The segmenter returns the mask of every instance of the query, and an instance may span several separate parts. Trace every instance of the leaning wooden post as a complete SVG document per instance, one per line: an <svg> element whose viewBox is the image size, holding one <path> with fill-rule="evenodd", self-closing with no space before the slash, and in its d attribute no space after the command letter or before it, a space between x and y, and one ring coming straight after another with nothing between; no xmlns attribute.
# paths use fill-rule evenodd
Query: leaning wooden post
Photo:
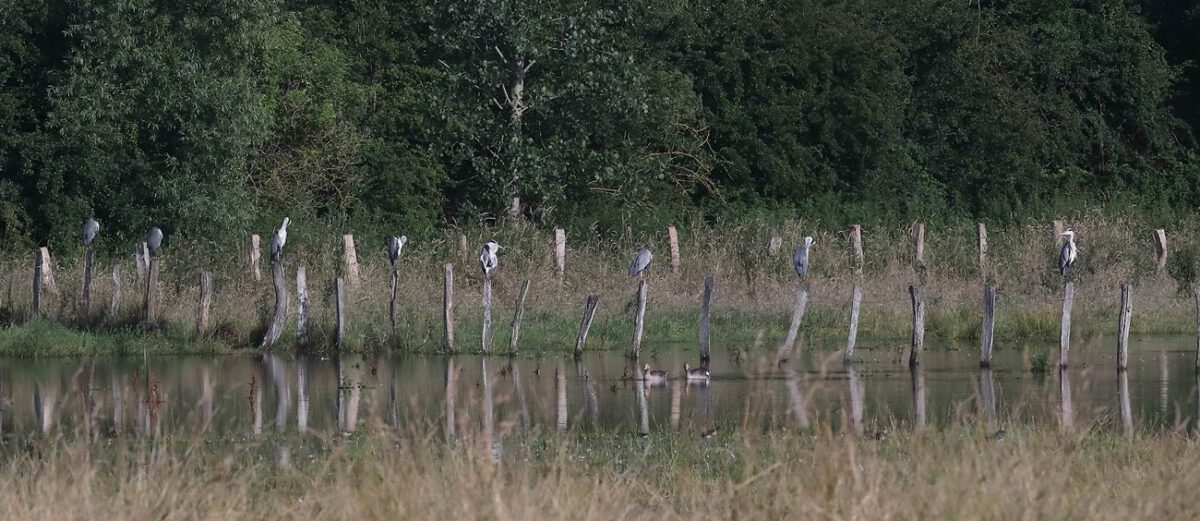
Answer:
<svg viewBox="0 0 1200 521"><path fill-rule="evenodd" d="M978 225L977 239L978 241L978 263L980 278L984 280L988 279L987 240L987 232L986 225L981 222Z"/></svg>
<svg viewBox="0 0 1200 521"><path fill-rule="evenodd" d="M121 298L121 286L120 265L113 265L112 280L113 286L109 313L110 317L115 317L118 311Z"/></svg>
<svg viewBox="0 0 1200 521"><path fill-rule="evenodd" d="M921 294L920 288L917 284L913 283L908 286L912 304L913 318L912 343L909 363L911 367L919 366L920 362L921 353L923 349L924 329L924 317L925 313L924 304Z"/></svg>
<svg viewBox="0 0 1200 521"><path fill-rule="evenodd" d="M1166 265L1168 249L1167 248L1167 241L1164 229L1156 229L1154 233L1154 246L1157 265L1158 269L1160 270L1164 269Z"/></svg>
<svg viewBox="0 0 1200 521"><path fill-rule="evenodd" d="M585 310L581 322L574 353L574 357L577 361L581 357L585 346L589 330L597 308L598 302L598 295L588 295L585 306Z"/></svg>
<svg viewBox="0 0 1200 521"><path fill-rule="evenodd" d="M1074 283L1069 281L1065 285L1062 312L1062 317L1060 323L1060 367L1067 367L1069 358L1071 325L1071 312L1073 304L1074 292Z"/></svg>
<svg viewBox="0 0 1200 521"><path fill-rule="evenodd" d="M34 274L32 286L32 315L36 318L41 316L41 302L42 282L43 260L40 250L35 250L35 255Z"/></svg>
<svg viewBox="0 0 1200 521"><path fill-rule="evenodd" d="M343 234L344 258L351 285L358 285L360 278L359 266L355 249L353 234Z"/></svg>
<svg viewBox="0 0 1200 521"><path fill-rule="evenodd" d="M260 258L261 254L260 242L260 236L257 234L252 234L250 238L250 247L249 258L250 270L252 271L255 281L261 280Z"/></svg>
<svg viewBox="0 0 1200 521"><path fill-rule="evenodd" d="M850 227L850 239L852 254L852 277L853 281L850 325L844 357L845 363L853 360L861 309L863 268L864 260L861 236L861 225L855 224Z"/></svg>
<svg viewBox="0 0 1200 521"><path fill-rule="evenodd" d="M1121 284L1121 307L1119 316L1118 333L1118 343L1117 366L1119 371L1125 371L1128 367L1128 341L1132 310L1132 286L1128 283Z"/></svg>
<svg viewBox="0 0 1200 521"><path fill-rule="evenodd" d="M454 328L453 305L453 264L447 262L444 266L444 297L443 304L444 335L445 347L447 351L453 351L454 347Z"/></svg>
<svg viewBox="0 0 1200 521"><path fill-rule="evenodd" d="M710 312L712 295L714 290L715 280L712 275L707 275L704 280L703 294L700 313L699 330L699 346L701 367L707 367L710 360Z"/></svg>
<svg viewBox="0 0 1200 521"><path fill-rule="evenodd" d="M648 293L648 286L644 274L639 279L638 289L637 294L636 309L634 320L634 334L633 341L629 355L630 359L637 359L639 355L642 340L644 325L644 317L647 303Z"/></svg>
<svg viewBox="0 0 1200 521"><path fill-rule="evenodd" d="M809 289L809 283L803 280L798 286L795 299L792 318L787 336L784 341L777 350L776 363L783 363L789 359L791 351L795 344L803 317L805 315Z"/></svg>
<svg viewBox="0 0 1200 521"><path fill-rule="evenodd" d="M261 343L261 347L267 348L275 344L282 333L286 320L289 296L285 278L281 251L272 261L272 278L275 294L274 312L268 328ZM342 305L339 297L339 315L342 315Z"/></svg>
<svg viewBox="0 0 1200 521"><path fill-rule="evenodd" d="M530 286L530 282L527 278L523 283L515 304L515 311L511 331L508 349L509 354L516 354L520 329L523 317L526 298Z"/></svg>
<svg viewBox="0 0 1200 521"><path fill-rule="evenodd" d="M341 276L335 279L335 308L336 318L335 345L340 348L345 340L346 318L346 310L344 280Z"/></svg>
<svg viewBox="0 0 1200 521"><path fill-rule="evenodd" d="M308 297L306 275L306 268L303 266L298 266L296 274L296 282L298 302L297 333L297 341L298 345L303 346L307 345L308 339Z"/></svg>
<svg viewBox="0 0 1200 521"><path fill-rule="evenodd" d="M158 293L159 261L157 255L151 254L149 258L148 271L144 304L144 318L147 323L152 323L156 321L158 316Z"/></svg>
<svg viewBox="0 0 1200 521"><path fill-rule="evenodd" d="M675 225L668 226L669 247L671 258L672 273L678 273L681 261L679 248L677 231Z"/></svg>
<svg viewBox="0 0 1200 521"><path fill-rule="evenodd" d="M492 281L489 274L485 273L483 285L482 298L482 305L483 317L481 341L481 350L486 353L490 351L492 335L491 334L492 288Z"/></svg>
<svg viewBox="0 0 1200 521"><path fill-rule="evenodd" d="M980 366L984 368L990 367L992 353L994 333L995 308L996 302L996 289L994 285L990 284L986 284L984 289L983 304L983 315L981 337L981 355Z"/></svg>
<svg viewBox="0 0 1200 521"><path fill-rule="evenodd" d="M207 271L202 271L200 275L199 293L198 297L197 312L196 331L197 335L204 335L208 329L209 319L209 312L212 300L213 288L213 277L211 272Z"/></svg>
<svg viewBox="0 0 1200 521"><path fill-rule="evenodd" d="M92 284L95 254L94 247L91 243L85 246L85 263L81 303L82 312L85 319L90 318L91 312L91 288Z"/></svg>
<svg viewBox="0 0 1200 521"><path fill-rule="evenodd" d="M565 230L561 228L555 228L555 255L556 265L558 272L559 285L561 286L565 279L565 263L566 243Z"/></svg>

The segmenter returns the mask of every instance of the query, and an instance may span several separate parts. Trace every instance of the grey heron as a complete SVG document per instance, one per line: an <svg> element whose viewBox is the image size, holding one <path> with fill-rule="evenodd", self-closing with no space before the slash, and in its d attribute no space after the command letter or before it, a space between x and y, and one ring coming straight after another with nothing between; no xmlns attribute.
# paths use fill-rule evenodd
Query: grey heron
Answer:
<svg viewBox="0 0 1200 521"><path fill-rule="evenodd" d="M807 279L809 267L809 253L811 247L815 242L811 236L805 236L801 245L796 246L793 252L793 265L795 270L799 277L803 280Z"/></svg>
<svg viewBox="0 0 1200 521"><path fill-rule="evenodd" d="M387 252L390 263L393 267L407 241L406 236L402 235L400 236L393 236L388 238L388 247Z"/></svg>
<svg viewBox="0 0 1200 521"><path fill-rule="evenodd" d="M649 249L643 247L637 252L636 252L630 267L629 274L632 277L643 273L649 266L652 261L653 256Z"/></svg>
<svg viewBox="0 0 1200 521"><path fill-rule="evenodd" d="M684 372L688 381L700 381L707 382L710 377L710 371L703 367L692 369L689 364L690 363L684 362Z"/></svg>
<svg viewBox="0 0 1200 521"><path fill-rule="evenodd" d="M643 379L649 384L653 385L665 383L668 377L667 371L651 370L650 366L648 363L643 366Z"/></svg>
<svg viewBox="0 0 1200 521"><path fill-rule="evenodd" d="M100 227L99 223L93 218L86 220L83 229L83 240L85 246L91 246L93 243L99 231Z"/></svg>
<svg viewBox="0 0 1200 521"><path fill-rule="evenodd" d="M490 277L491 273L497 268L498 264L497 252L501 247L496 241L488 241L483 247L479 259L480 265L485 277Z"/></svg>
<svg viewBox="0 0 1200 521"><path fill-rule="evenodd" d="M273 235L270 252L272 261L278 260L286 243L287 235L287 228L290 223L290 217L285 217L282 222L281 227L277 229Z"/></svg>
<svg viewBox="0 0 1200 521"><path fill-rule="evenodd" d="M148 233L147 244L150 256L157 256L158 250L160 249L163 239L163 232L157 227L152 227Z"/></svg>
<svg viewBox="0 0 1200 521"><path fill-rule="evenodd" d="M1058 260L1058 265L1061 276L1066 276L1076 259L1078 254L1078 250L1075 243L1075 232L1069 228L1061 234L1068 239L1062 246Z"/></svg>

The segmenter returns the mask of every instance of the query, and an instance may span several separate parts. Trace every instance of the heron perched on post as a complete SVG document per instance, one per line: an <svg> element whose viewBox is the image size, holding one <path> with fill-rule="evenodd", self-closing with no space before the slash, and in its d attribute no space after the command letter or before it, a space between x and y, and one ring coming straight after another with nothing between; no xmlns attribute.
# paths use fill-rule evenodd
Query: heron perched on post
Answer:
<svg viewBox="0 0 1200 521"><path fill-rule="evenodd" d="M278 260L286 243L287 235L287 228L290 223L290 217L285 217L280 228L278 228L273 236L271 246L271 260L274 261Z"/></svg>
<svg viewBox="0 0 1200 521"><path fill-rule="evenodd" d="M85 246L91 246L100 229L99 223L93 218L86 221L83 228L83 241Z"/></svg>
<svg viewBox="0 0 1200 521"><path fill-rule="evenodd" d="M393 267L407 241L406 236L402 235L400 236L395 236L389 237L388 241L387 252L390 263Z"/></svg>
<svg viewBox="0 0 1200 521"><path fill-rule="evenodd" d="M804 236L802 244L795 247L793 254L793 265L796 272L802 280L806 280L808 275L809 265L809 252L811 247L815 242L811 236Z"/></svg>
<svg viewBox="0 0 1200 521"><path fill-rule="evenodd" d="M160 249L163 238L163 232L157 227L152 227L148 234L147 241L147 247L151 256L157 256L158 250Z"/></svg>
<svg viewBox="0 0 1200 521"><path fill-rule="evenodd" d="M479 259L480 265L485 277L490 278L490 274L497 268L498 264L497 251L502 248L496 241L488 241L483 247Z"/></svg>
<svg viewBox="0 0 1200 521"><path fill-rule="evenodd" d="M631 277L641 275L647 270L653 259L653 256L649 249L643 247L637 252L636 252L630 267L629 274Z"/></svg>
<svg viewBox="0 0 1200 521"><path fill-rule="evenodd" d="M1078 256L1078 250L1075 243L1075 232L1069 228L1061 234L1068 239L1062 246L1058 260L1058 265L1061 275L1065 277Z"/></svg>

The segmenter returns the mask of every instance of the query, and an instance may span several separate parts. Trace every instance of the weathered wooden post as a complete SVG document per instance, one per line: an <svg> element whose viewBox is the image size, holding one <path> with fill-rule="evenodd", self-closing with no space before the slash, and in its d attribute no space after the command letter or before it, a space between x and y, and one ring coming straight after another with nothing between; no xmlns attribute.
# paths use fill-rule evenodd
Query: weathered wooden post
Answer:
<svg viewBox="0 0 1200 521"><path fill-rule="evenodd" d="M1074 419L1069 372L1068 368L1060 368L1058 372L1059 373L1060 395L1060 422L1061 426L1065 431L1069 432L1073 431Z"/></svg>
<svg viewBox="0 0 1200 521"><path fill-rule="evenodd" d="M913 244L913 265L914 269L918 269L924 266L925 232L925 225L921 222L917 222L913 224L912 232Z"/></svg>
<svg viewBox="0 0 1200 521"><path fill-rule="evenodd" d="M82 290L81 307L84 319L88 319L91 315L91 288L93 277L94 262L95 258L94 241L99 231L99 224L93 219L89 219L84 226L84 244L85 248L84 277Z"/></svg>
<svg viewBox="0 0 1200 521"><path fill-rule="evenodd" d="M197 314L196 331L197 335L204 335L208 329L209 321L209 310L212 302L213 284L213 277L211 272L207 271L202 271L200 275Z"/></svg>
<svg viewBox="0 0 1200 521"><path fill-rule="evenodd" d="M703 294L700 313L699 330L699 340L700 360L702 368L707 368L710 360L710 312L712 295L714 290L715 280L712 275L707 275L704 280Z"/></svg>
<svg viewBox="0 0 1200 521"><path fill-rule="evenodd" d="M253 273L254 281L261 281L260 256L261 258L260 236L257 234L252 234L250 238L250 246L249 257L250 271Z"/></svg>
<svg viewBox="0 0 1200 521"><path fill-rule="evenodd" d="M482 305L483 317L481 341L481 350L486 353L490 351L491 341L491 322L492 300L492 281L489 274L485 273L484 278L482 296Z"/></svg>
<svg viewBox="0 0 1200 521"><path fill-rule="evenodd" d="M671 258L672 273L678 273L679 268L681 263L677 231L675 225L668 226L669 247Z"/></svg>
<svg viewBox="0 0 1200 521"><path fill-rule="evenodd" d="M987 281L988 275L987 244L987 231L985 223L980 222L978 225L978 232L977 236L978 240L978 263L980 278Z"/></svg>
<svg viewBox="0 0 1200 521"><path fill-rule="evenodd" d="M853 281L850 325L844 357L844 361L853 361L861 308L863 269L864 260L861 236L861 225L855 224L850 227L850 244L852 252L852 277Z"/></svg>
<svg viewBox="0 0 1200 521"><path fill-rule="evenodd" d="M773 257L778 254L781 249L782 245L782 238L779 236L771 236L768 247L768 256Z"/></svg>
<svg viewBox="0 0 1200 521"><path fill-rule="evenodd" d="M301 346L306 346L308 342L308 299L306 275L306 268L303 266L298 266L296 274L296 280L298 303L297 332L297 343Z"/></svg>
<svg viewBox="0 0 1200 521"><path fill-rule="evenodd" d="M565 230L561 228L555 228L555 244L554 246L556 265L558 272L559 285L562 286L565 279L565 265L566 241Z"/></svg>
<svg viewBox="0 0 1200 521"><path fill-rule="evenodd" d="M912 343L909 362L910 367L918 366L920 362L921 353L923 349L924 329L924 318L925 314L924 303L921 294L920 286L912 282L909 286L909 291L912 305L913 317Z"/></svg>
<svg viewBox="0 0 1200 521"><path fill-rule="evenodd" d="M1128 436L1133 434L1134 430L1133 426L1131 408L1128 375L1128 371L1118 371L1119 401L1119 414L1124 434Z"/></svg>
<svg viewBox="0 0 1200 521"><path fill-rule="evenodd" d="M272 278L275 295L274 311L267 330L260 346L266 348L275 344L282 333L286 320L289 296L284 274L282 251L272 259ZM339 319L343 307L339 297Z"/></svg>
<svg viewBox="0 0 1200 521"><path fill-rule="evenodd" d="M525 303L530 284L530 280L526 279L523 283L515 303L515 310L512 325L508 349L510 354L516 354L517 348L521 324L523 318Z"/></svg>
<svg viewBox="0 0 1200 521"><path fill-rule="evenodd" d="M1154 246L1157 265L1159 270L1165 269L1168 254L1166 234L1164 229L1156 229L1154 233Z"/></svg>
<svg viewBox="0 0 1200 521"><path fill-rule="evenodd" d="M343 234L344 258L351 285L358 285L360 278L359 266L356 253L353 234Z"/></svg>
<svg viewBox="0 0 1200 521"><path fill-rule="evenodd" d="M1068 281L1065 285L1062 312L1062 317L1060 323L1060 367L1067 367L1069 358L1071 325L1071 313L1073 304L1074 292L1074 282Z"/></svg>
<svg viewBox="0 0 1200 521"><path fill-rule="evenodd" d="M460 234L458 247L459 251L459 256L465 258L469 256L469 249L467 236L464 234Z"/></svg>
<svg viewBox="0 0 1200 521"><path fill-rule="evenodd" d="M445 347L447 351L452 352L454 348L454 328L453 305L453 264L447 262L444 266L444 291L443 310Z"/></svg>
<svg viewBox="0 0 1200 521"><path fill-rule="evenodd" d="M114 317L118 314L121 297L121 286L120 265L114 265L112 275L112 291L109 316Z"/></svg>
<svg viewBox="0 0 1200 521"><path fill-rule="evenodd" d="M337 277L334 282L335 284L335 308L336 318L335 345L340 348L345 340L346 320L346 309L344 281L342 277Z"/></svg>
<svg viewBox="0 0 1200 521"><path fill-rule="evenodd" d="M150 255L149 260L144 309L144 314L146 322L151 323L156 322L158 315L158 294L159 262L157 255L152 252Z"/></svg>
<svg viewBox="0 0 1200 521"><path fill-rule="evenodd" d="M508 209L508 216L514 219L520 217L521 213L521 204L520 197L515 196L512 197L510 205Z"/></svg>
<svg viewBox="0 0 1200 521"><path fill-rule="evenodd" d="M597 308L598 302L598 295L588 295L585 306L585 310L581 322L574 353L574 357L577 361L581 358L586 342L589 330Z"/></svg>
<svg viewBox="0 0 1200 521"><path fill-rule="evenodd" d="M1054 244L1056 248L1061 247L1064 239L1062 235L1065 230L1064 222L1061 220L1054 220L1052 223L1052 229Z"/></svg>
<svg viewBox="0 0 1200 521"><path fill-rule="evenodd" d="M393 337L396 335L397 327L397 322L396 318L397 314L398 282L398 271L393 267L391 274L389 286L389 306L388 310L389 314L390 330Z"/></svg>
<svg viewBox="0 0 1200 521"><path fill-rule="evenodd" d="M37 318L41 316L41 302L42 284L43 262L43 257L40 250L35 250L34 276L32 286L32 313L33 317Z"/></svg>
<svg viewBox="0 0 1200 521"><path fill-rule="evenodd" d="M986 284L984 289L983 304L983 315L981 337L981 355L980 366L984 368L990 367L993 344L995 319L996 289L994 285L990 284Z"/></svg>
<svg viewBox="0 0 1200 521"><path fill-rule="evenodd" d="M917 432L923 431L926 427L927 423L926 388L924 368L920 366L910 367L914 409L914 427Z"/></svg>
<svg viewBox="0 0 1200 521"><path fill-rule="evenodd" d="M1132 312L1132 287L1128 282L1121 284L1121 307L1119 316L1118 333L1118 344L1117 365L1118 371L1125 371L1128 367L1128 341L1130 324Z"/></svg>
<svg viewBox="0 0 1200 521"><path fill-rule="evenodd" d="M140 283L145 276L148 269L148 262L149 256L148 247L146 242L140 242L135 247L135 262L137 274L137 282Z"/></svg>
<svg viewBox="0 0 1200 521"><path fill-rule="evenodd" d="M776 363L779 364L786 362L790 357L790 353L793 348L797 338L799 329L806 310L809 288L809 283L803 280L799 285L797 289L791 322L787 336L777 350Z"/></svg>
<svg viewBox="0 0 1200 521"><path fill-rule="evenodd" d="M647 304L648 292L648 286L644 274L639 277L636 306L636 310L634 320L634 336L629 357L636 360L639 356L644 327L644 318Z"/></svg>
<svg viewBox="0 0 1200 521"><path fill-rule="evenodd" d="M1200 375L1200 286L1193 289L1196 308L1197 322L1196 354L1195 366L1197 374Z"/></svg>

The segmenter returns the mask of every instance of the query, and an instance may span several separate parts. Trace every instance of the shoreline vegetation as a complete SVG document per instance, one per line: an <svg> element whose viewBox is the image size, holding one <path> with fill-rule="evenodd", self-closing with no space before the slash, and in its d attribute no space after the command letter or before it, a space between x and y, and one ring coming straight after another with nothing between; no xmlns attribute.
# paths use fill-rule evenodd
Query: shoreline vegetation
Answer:
<svg viewBox="0 0 1200 521"><path fill-rule="evenodd" d="M643 244L656 253L648 277L650 288L645 345L694 345L704 276L717 277L712 313L712 336L719 349L773 349L786 334L797 279L790 262L790 249L809 233L817 239L811 253L810 295L798 345L839 350L848 330L852 277L848 231L812 221L679 226L680 268L672 272L667 230L639 235L567 237L564 277L560 282L554 258L554 233L518 219L495 227L446 231L441 238L409 242L400 257L396 334L388 327L389 268L382 240L360 239L357 254L360 282L348 284L348 323L343 351L444 352L442 313L442 264L454 265L456 352L479 352L481 274L476 261L478 244L496 238L504 247L494 277L493 354L506 354L515 299L524 280L531 282L518 348L523 352L570 352L588 294L601 297L586 349L626 350L631 341L636 280L627 276L627 260ZM231 245L210 252L197 244L164 244L160 257L160 319L148 324L141 317L144 282L139 281L133 257L98 257L92 290L94 313L84 317L79 311L83 265L81 252L51 255L57 291L44 294L41 317L33 317L30 291L34 255L5 255L0 307L0 354L31 356L154 353L223 353L258 345L273 310L270 268L264 260L261 281L252 276L249 234ZM1196 279L1199 218L1165 228L1169 244L1165 266L1158 266L1152 240L1154 228L1130 219L1091 214L1065 223L1075 229L1081 254L1071 277L1077 284L1072 333L1077 336L1112 335L1116 330L1121 283L1132 283L1135 289L1132 335L1190 335L1196 332L1196 310L1191 288ZM911 226L863 229L863 303L859 329L860 349L905 345L911 332L911 309L906 289L909 282L921 282L926 302L926 336L936 343L979 341L984 279L980 275L975 225L963 225L925 230L924 264L914 268ZM1058 336L1063 281L1054 265L1058 250L1050 222L1003 226L988 230L987 281L998 286L996 349L1032 344L1049 346ZM294 223L283 258L290 300L286 325L276 349L297 347L295 272L302 265L308 273L309 351L326 352L333 350L333 277L348 277L340 234L312 232ZM199 334L195 327L201 270L215 273L210 328ZM113 267L119 267L123 291L114 315L109 311ZM770 245L777 236L782 246L772 254Z"/></svg>

